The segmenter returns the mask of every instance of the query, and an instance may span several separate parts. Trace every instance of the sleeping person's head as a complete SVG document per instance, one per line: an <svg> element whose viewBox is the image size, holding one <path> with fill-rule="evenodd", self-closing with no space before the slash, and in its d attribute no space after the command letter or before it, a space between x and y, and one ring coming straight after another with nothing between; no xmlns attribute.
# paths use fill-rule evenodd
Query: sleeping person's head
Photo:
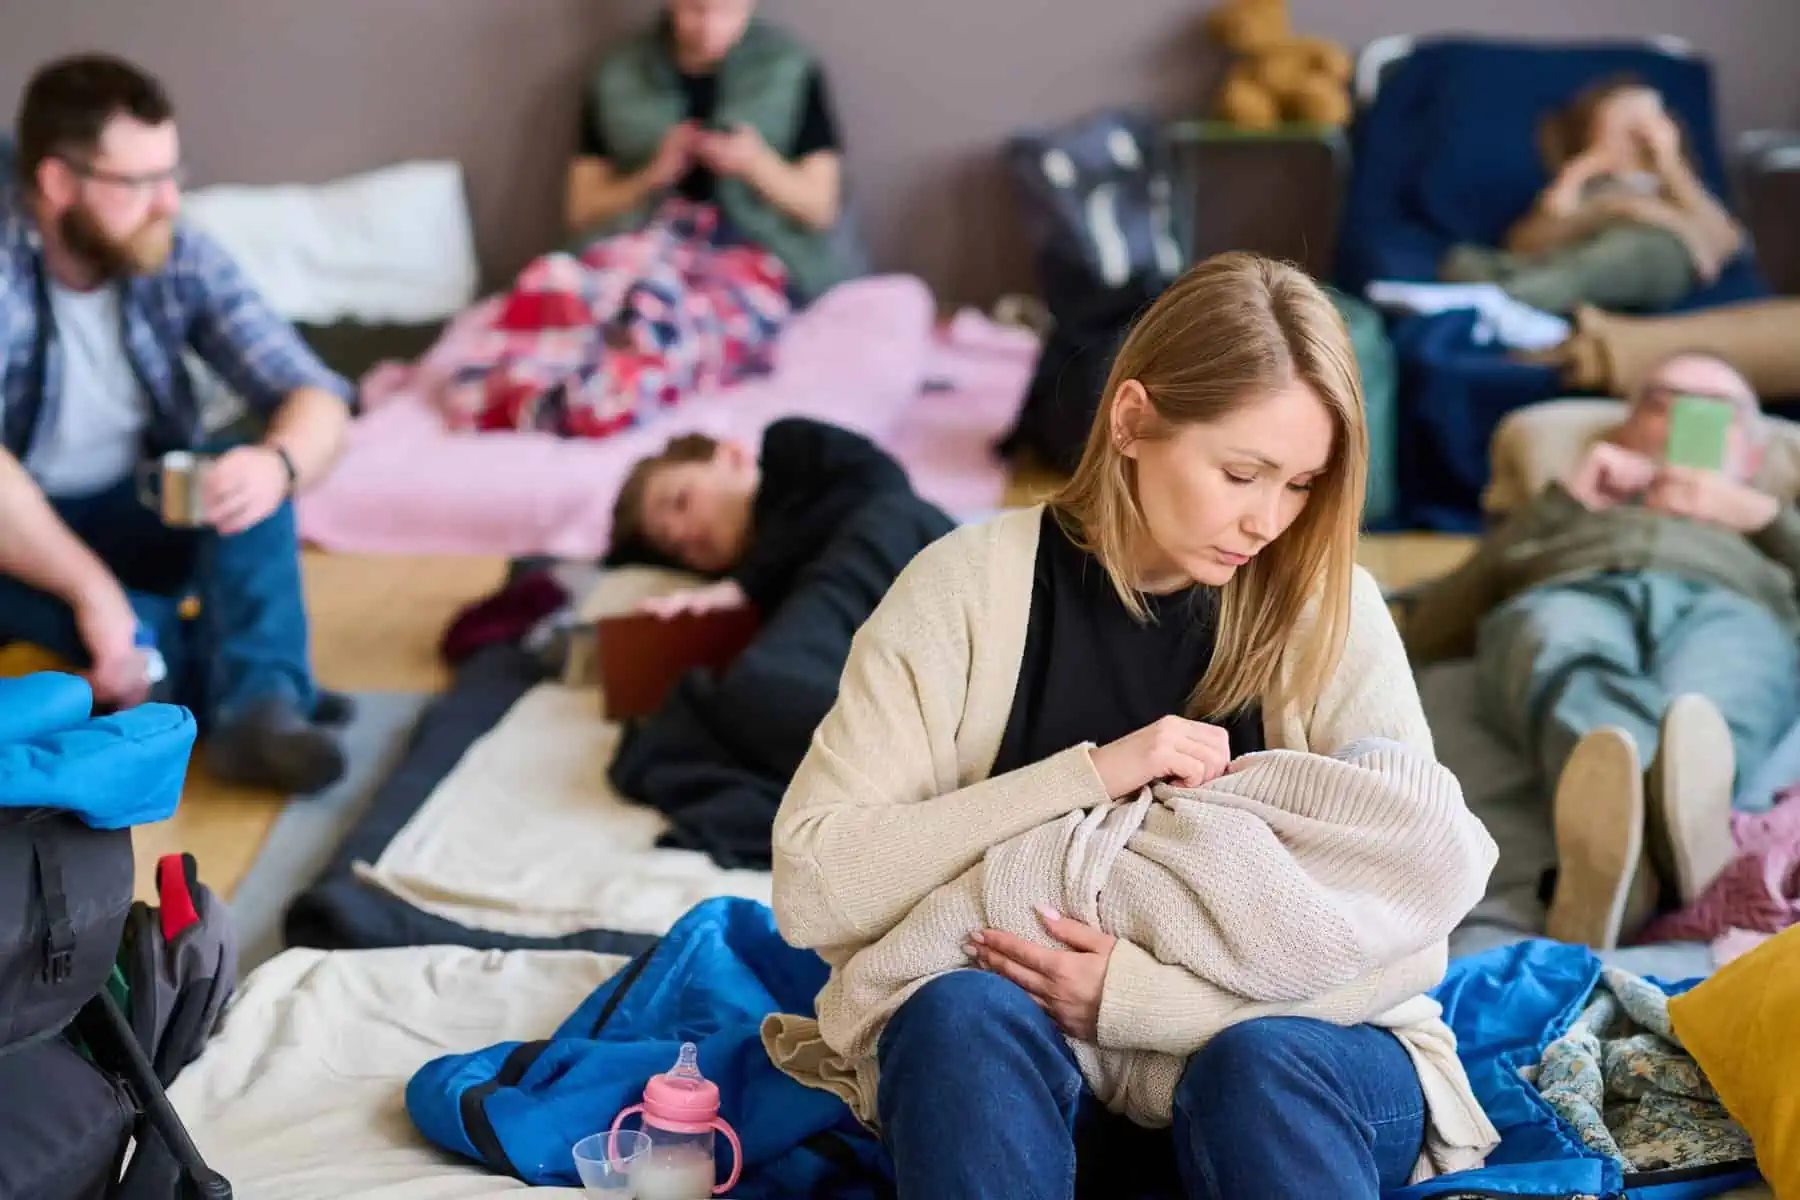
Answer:
<svg viewBox="0 0 1800 1200"><path fill-rule="evenodd" d="M761 476L755 455L740 443L695 433L672 438L661 452L636 464L626 478L615 503L613 519L613 556L666 562L705 574L724 574L740 561L750 538L752 511Z"/></svg>
<svg viewBox="0 0 1800 1200"><path fill-rule="evenodd" d="M1678 397L1692 396L1721 401L1731 405L1736 414L1727 443L1726 473L1741 481L1748 481L1760 467L1769 429L1755 391L1741 373L1725 359L1708 353L1680 352L1665 359L1647 374L1632 396L1627 417L1608 439L1654 461L1662 458L1668 445L1671 412Z"/></svg>
<svg viewBox="0 0 1800 1200"><path fill-rule="evenodd" d="M1231 253L1205 261L1173 284L1137 322L1119 351L1080 464L1054 503L1062 519L1102 563L1129 609L1145 610L1139 593L1171 590L1195 582L1224 589L1218 652L1200 694L1203 711L1230 712L1277 685L1275 660L1315 594L1324 596L1311 661L1295 672L1299 692L1316 694L1336 658L1347 616L1366 470L1367 440L1359 375L1346 327L1330 298L1297 268L1249 254Z"/></svg>
<svg viewBox="0 0 1800 1200"><path fill-rule="evenodd" d="M713 70L743 37L755 9L754 0L669 0L668 6L676 56L682 70L690 74L700 74Z"/></svg>

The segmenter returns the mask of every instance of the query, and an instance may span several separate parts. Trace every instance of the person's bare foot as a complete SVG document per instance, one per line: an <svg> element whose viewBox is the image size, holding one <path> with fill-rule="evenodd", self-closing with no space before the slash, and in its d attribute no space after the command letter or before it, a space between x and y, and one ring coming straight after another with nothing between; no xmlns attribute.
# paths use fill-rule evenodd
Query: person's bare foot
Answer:
<svg viewBox="0 0 1800 1200"><path fill-rule="evenodd" d="M1721 874L1734 858L1735 847L1731 832L1731 813L1736 770L1730 728L1715 706L1703 696L1685 693L1672 699L1662 720L1659 749L1650 767L1646 825L1648 852L1660 876L1673 882L1681 906L1687 906Z"/></svg>
<svg viewBox="0 0 1800 1200"><path fill-rule="evenodd" d="M1643 853L1645 808L1644 778L1635 744L1623 730L1605 726L1584 735L1569 758L1558 781L1554 798L1554 821L1558 864L1556 886L1548 913L1546 932L1555 940L1602 949L1615 948L1623 932L1636 929L1654 915L1657 892L1655 876Z"/></svg>

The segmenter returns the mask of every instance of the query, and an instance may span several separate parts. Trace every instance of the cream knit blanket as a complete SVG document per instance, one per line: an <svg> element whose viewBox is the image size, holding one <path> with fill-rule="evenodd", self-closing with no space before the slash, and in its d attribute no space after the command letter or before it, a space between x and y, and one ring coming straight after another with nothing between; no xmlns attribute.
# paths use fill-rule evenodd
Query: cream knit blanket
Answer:
<svg viewBox="0 0 1800 1200"><path fill-rule="evenodd" d="M1491 838L1467 813L1456 779L1429 755L1388 740L1368 740L1345 747L1332 757L1277 749L1242 759L1238 769L1202 788L1148 787L1135 798L1076 812L1001 842L961 876L934 891L884 936L857 951L834 974L819 999L819 1033L835 1055L808 1041L799 1026L771 1023L764 1038L777 1064L805 1082L840 1092L869 1120L875 1046L886 1021L910 993L932 977L970 965L963 948L971 932L992 927L1051 946L1036 909L1048 905L1131 943L1188 978L1164 1011L1181 1032L1110 1029L1102 1018L1102 1045L1071 1042L1081 1069L1101 1102L1147 1126L1167 1125L1186 1055L1140 1048L1164 1042L1192 1046L1231 1024L1266 1015L1305 1015L1345 1025L1372 1022L1392 1028L1422 1069L1429 1104L1456 1106L1435 1127L1470 1130L1469 1145L1429 1144L1425 1174L1474 1164L1491 1145L1492 1126L1466 1101L1467 1085L1437 1005L1422 994L1442 978L1447 934L1480 897L1496 853Z"/></svg>

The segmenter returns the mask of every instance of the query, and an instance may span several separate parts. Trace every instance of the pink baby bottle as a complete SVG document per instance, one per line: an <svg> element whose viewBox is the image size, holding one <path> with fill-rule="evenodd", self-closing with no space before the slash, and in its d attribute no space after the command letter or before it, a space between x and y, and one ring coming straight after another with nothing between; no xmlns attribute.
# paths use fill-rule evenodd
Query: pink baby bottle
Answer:
<svg viewBox="0 0 1800 1200"><path fill-rule="evenodd" d="M676 1065L667 1073L652 1076L646 1085L643 1102L619 1112L611 1128L615 1134L629 1115L641 1112L644 1131L650 1138L650 1152L633 1168L632 1183L638 1200L699 1200L729 1191L738 1181L743 1161L741 1145L735 1131L719 1115L720 1094L717 1086L704 1078L697 1067L697 1047L692 1043L683 1043ZM723 1185L715 1187L715 1131L723 1134L734 1152L731 1175Z"/></svg>

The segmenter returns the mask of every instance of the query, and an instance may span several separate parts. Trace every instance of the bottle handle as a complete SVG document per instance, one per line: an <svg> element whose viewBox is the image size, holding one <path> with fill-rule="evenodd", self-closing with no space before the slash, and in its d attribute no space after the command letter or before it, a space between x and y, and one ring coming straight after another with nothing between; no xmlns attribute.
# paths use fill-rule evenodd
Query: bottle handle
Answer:
<svg viewBox="0 0 1800 1200"><path fill-rule="evenodd" d="M617 1135L624 1120L634 1113L642 1113L645 1105L637 1104L622 1110L616 1117L610 1128L607 1147L608 1160L616 1160L618 1156L617 1147Z"/></svg>
<svg viewBox="0 0 1800 1200"><path fill-rule="evenodd" d="M733 1162L731 1174L724 1184L716 1186L713 1190L713 1195L723 1195L738 1183L743 1165L743 1154L739 1138L730 1125L721 1118L715 1118L712 1124L713 1128L724 1135L733 1151Z"/></svg>

